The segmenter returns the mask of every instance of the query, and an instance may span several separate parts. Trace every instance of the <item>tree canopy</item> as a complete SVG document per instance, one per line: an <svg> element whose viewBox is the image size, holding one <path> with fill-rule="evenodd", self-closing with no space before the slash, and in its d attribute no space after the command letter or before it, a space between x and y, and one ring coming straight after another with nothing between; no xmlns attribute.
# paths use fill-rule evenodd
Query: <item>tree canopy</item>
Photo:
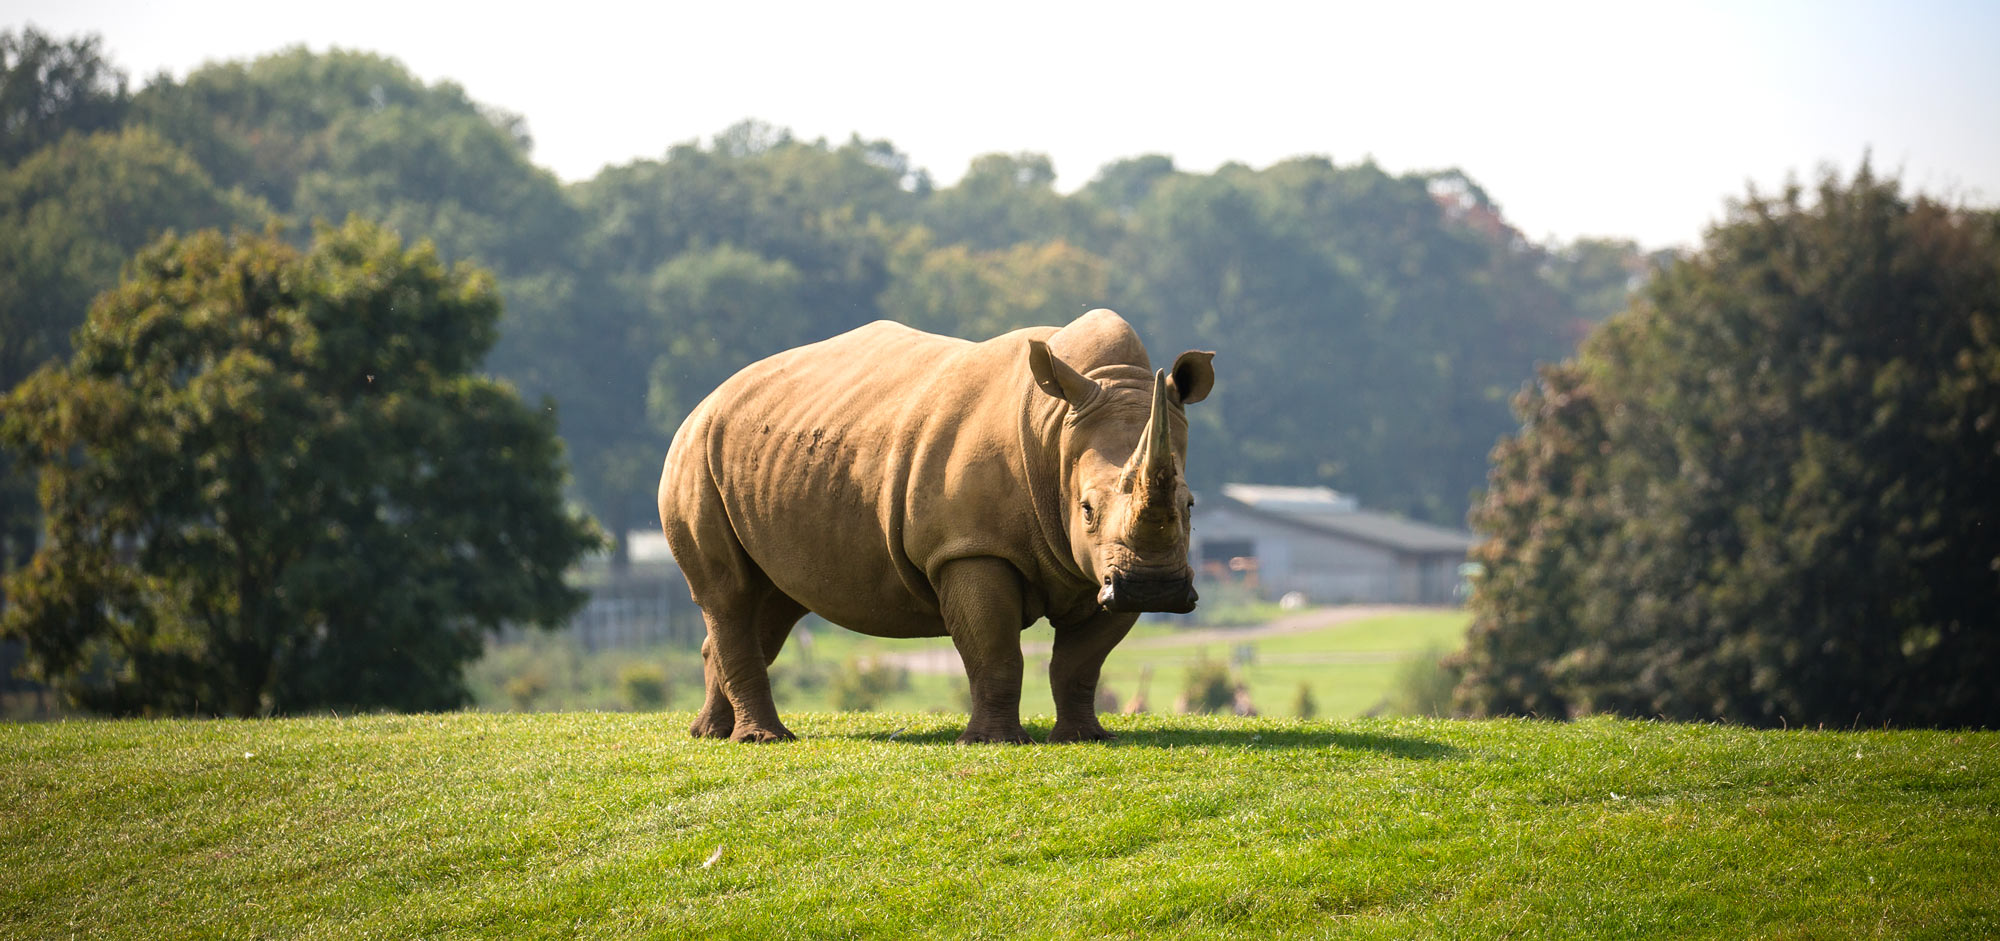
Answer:
<svg viewBox="0 0 2000 941"><path fill-rule="evenodd" d="M1491 488L1474 521L1486 536L1460 700L1476 714L1609 712L1759 723L1994 725L2000 718L2000 502L2000 216L1908 197L1864 167L1850 182L1828 175L1817 187L1748 198L1708 235L1703 251L1666 269L1634 307L1597 330L1574 360L1547 368L1517 402L1523 428L1495 450Z"/></svg>
<svg viewBox="0 0 2000 941"><path fill-rule="evenodd" d="M250 715L318 709L441 709L462 704L461 666L480 653L484 634L507 623L558 623L582 600L562 575L598 539L587 521L563 506L561 449L549 414L524 407L509 388L471 374L494 341L501 306L488 277L466 266L447 269L427 245L406 251L397 236L367 222L322 229L303 252L273 233L227 237L211 230L162 240L138 255L124 281L94 304L68 363L43 367L6 397L0 436L38 472L47 539L28 566L7 575L4 632L24 642L32 672L85 708L119 714L163 712Z"/></svg>
<svg viewBox="0 0 2000 941"><path fill-rule="evenodd" d="M129 102L126 77L102 56L99 38L88 36L59 41L30 26L20 31L0 31L0 166L10 166L71 132L89 132L115 129L124 118Z"/></svg>

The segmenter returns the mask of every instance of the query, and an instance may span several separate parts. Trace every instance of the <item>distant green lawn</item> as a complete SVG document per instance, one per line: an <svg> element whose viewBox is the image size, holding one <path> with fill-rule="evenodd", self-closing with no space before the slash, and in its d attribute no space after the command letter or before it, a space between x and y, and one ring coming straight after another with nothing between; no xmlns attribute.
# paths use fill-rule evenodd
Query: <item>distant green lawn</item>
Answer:
<svg viewBox="0 0 2000 941"><path fill-rule="evenodd" d="M1108 659L1102 682L1123 704L1138 691L1141 671L1152 669L1147 698L1151 712L1168 712L1185 684L1187 667L1202 656L1228 662L1240 644L1250 647L1251 664L1237 670L1262 715L1291 715L1300 685L1309 687L1321 717L1356 717L1384 702L1403 660L1438 654L1461 646L1469 615L1459 610L1401 612L1283 636L1250 637L1251 628L1219 628L1225 640L1194 640L1189 630L1158 623L1142 623ZM891 655L923 654L942 667L942 672L912 672L908 689L887 694L879 708L912 712L965 710L966 684L956 652L947 639L890 640L862 635L822 623L795 633L776 663L778 702L783 713L835 710L827 689L800 687L786 681L814 664L829 668L848 662ZM694 710L701 700L699 661L691 651L656 650L602 653L595 659L615 663L633 659L659 664L669 674L673 690L666 704L675 709ZM1023 715L1052 714L1053 704L1046 675L1046 655L1030 655L1024 677ZM495 663L475 667L475 688L481 708L509 709ZM540 708L621 708L625 706L608 687L593 696L550 696ZM1054 636L1045 622L1022 633L1023 645L1047 647ZM610 684L619 667L585 662L562 669L602 674L601 684ZM554 651L542 659L551 661L576 656L572 651Z"/></svg>
<svg viewBox="0 0 2000 941"><path fill-rule="evenodd" d="M1162 937L1989 938L2000 928L2000 733L1760 731L1596 719L1577 723L1114 717L1115 745L966 747L949 744L962 719L918 714L792 715L802 741L759 747L688 739L683 714L432 715L263 721L79 722L0 726L0 938L523 937Z"/></svg>

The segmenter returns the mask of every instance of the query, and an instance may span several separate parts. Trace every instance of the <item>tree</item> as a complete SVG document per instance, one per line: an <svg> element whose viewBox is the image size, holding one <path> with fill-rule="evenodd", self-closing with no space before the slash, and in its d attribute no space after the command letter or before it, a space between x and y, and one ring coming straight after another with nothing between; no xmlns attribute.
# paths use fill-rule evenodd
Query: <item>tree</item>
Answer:
<svg viewBox="0 0 2000 941"><path fill-rule="evenodd" d="M111 66L101 55L99 37L91 36L58 41L30 26L17 33L11 30L0 32L0 167L12 165L71 132L86 133L117 128L129 104L125 75Z"/></svg>
<svg viewBox="0 0 2000 941"><path fill-rule="evenodd" d="M561 505L561 452L548 414L525 408L508 388L470 374L493 341L501 306L486 275L464 266L447 271L427 244L407 251L393 234L354 220L340 229L322 229L304 252L272 233L227 237L211 230L158 242L135 259L124 283L95 303L69 363L41 369L7 397L0 435L38 471L47 538L29 566L6 578L9 603L0 630L24 643L31 672L83 707L101 712L256 715L318 709L442 709L463 703L462 665L480 653L483 634L507 623L557 624L581 602L562 571L598 542L590 524Z"/></svg>
<svg viewBox="0 0 2000 941"><path fill-rule="evenodd" d="M840 146L794 140L788 132L748 121L724 131L706 148L692 143L675 146L663 158L608 168L570 191L591 226L581 239L578 296L559 317L537 322L521 317L495 356L495 366L506 375L538 377L525 385L554 394L563 404L565 437L577 453L578 491L621 542L628 529L657 526L655 492L662 457L681 416L720 381L758 357L845 331L880 317L878 299L890 279L886 258L895 226L912 212L915 195L903 186L924 183L888 144L854 139Z"/></svg>
<svg viewBox="0 0 2000 941"><path fill-rule="evenodd" d="M1995 216L1908 197L1864 167L1851 182L1824 177L1811 204L1797 184L1774 198L1753 195L1707 236L1702 253L1672 264L1631 308L1594 332L1575 361L1551 371L1521 399L1523 429L1496 451L1492 486L1474 521L1486 535L1460 703L1476 713L1560 710L1793 724L1994 725L2000 718L2000 501L2000 230Z"/></svg>
<svg viewBox="0 0 2000 941"><path fill-rule="evenodd" d="M0 390L11 388L36 367L67 355L68 334L82 323L91 298L113 285L122 262L168 229L252 225L265 216L262 206L218 188L188 156L147 130L129 129L122 132L68 136L0 174Z"/></svg>
<svg viewBox="0 0 2000 941"><path fill-rule="evenodd" d="M217 187L188 156L147 130L127 129L118 133L70 134L0 173L0 394L11 389L37 367L69 356L69 335L82 323L91 298L116 283L120 265L141 247L170 228L251 225L265 216L261 205ZM32 484L16 465L15 455L0 446L0 572L24 562L33 544L37 521Z"/></svg>
<svg viewBox="0 0 2000 941"><path fill-rule="evenodd" d="M1066 323L1088 310L1108 304L1106 261L1061 239L1045 243L1021 242L1003 250L976 252L961 244L935 247L927 230L916 226L899 242L890 260L892 278L881 299L883 316L921 329L973 339L985 339L1020 327Z"/></svg>
<svg viewBox="0 0 2000 941"><path fill-rule="evenodd" d="M1089 245L1098 222L1094 203L1066 199L1054 189L1055 171L1047 155L1028 153L994 154L975 157L963 178L955 186L935 192L925 203L922 220L944 244L963 243L975 250L1003 249L1022 242L1065 239Z"/></svg>
<svg viewBox="0 0 2000 941"><path fill-rule="evenodd" d="M652 348L658 352L650 373L648 409L663 440L669 439L696 404L731 375L751 362L814 339L798 270L784 259L773 260L735 247L725 246L714 250L683 253L661 264L651 279L644 297L651 317Z"/></svg>

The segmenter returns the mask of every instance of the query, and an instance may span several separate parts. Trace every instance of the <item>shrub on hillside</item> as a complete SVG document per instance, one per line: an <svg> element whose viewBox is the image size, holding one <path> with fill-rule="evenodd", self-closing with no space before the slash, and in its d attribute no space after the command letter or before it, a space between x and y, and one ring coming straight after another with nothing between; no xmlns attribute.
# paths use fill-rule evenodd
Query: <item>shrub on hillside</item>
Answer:
<svg viewBox="0 0 2000 941"><path fill-rule="evenodd" d="M1409 716L1452 716L1454 690L1460 679L1459 671L1443 647L1433 645L1399 666L1383 711L1390 715Z"/></svg>
<svg viewBox="0 0 2000 941"><path fill-rule="evenodd" d="M665 670L658 665L651 663L636 662L626 664L620 671L618 683L622 700L628 708L638 711L654 711L663 708L669 697L671 687Z"/></svg>
<svg viewBox="0 0 2000 941"><path fill-rule="evenodd" d="M906 669L882 659L848 660L834 674L830 682L830 694L834 708L840 711L870 711L876 709L889 693L909 689L909 675Z"/></svg>
<svg viewBox="0 0 2000 941"><path fill-rule="evenodd" d="M1179 704L1181 712L1206 714L1233 711L1235 704L1235 683L1226 664L1209 658L1205 655L1189 666Z"/></svg>

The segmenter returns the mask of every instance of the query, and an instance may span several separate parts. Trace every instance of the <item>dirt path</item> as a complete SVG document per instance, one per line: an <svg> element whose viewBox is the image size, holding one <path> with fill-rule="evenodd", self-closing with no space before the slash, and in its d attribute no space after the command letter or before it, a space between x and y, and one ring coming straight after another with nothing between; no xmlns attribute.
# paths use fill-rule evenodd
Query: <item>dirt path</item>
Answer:
<svg viewBox="0 0 2000 941"><path fill-rule="evenodd" d="M1264 638L1312 631L1389 614L1441 609L1414 605L1344 605L1318 608L1284 616L1262 625L1200 628L1177 632L1169 636L1149 637L1125 641L1116 650L1125 651L1187 646L1235 644ZM886 655L887 661L915 673L928 674L956 674L964 669L954 649L941 646L933 649ZM1314 658L1314 662L1386 662L1403 659L1407 654L1393 651L1331 655L1327 659ZM1022 645L1023 658L1031 662L1048 656L1052 649L1052 642L1028 642Z"/></svg>

